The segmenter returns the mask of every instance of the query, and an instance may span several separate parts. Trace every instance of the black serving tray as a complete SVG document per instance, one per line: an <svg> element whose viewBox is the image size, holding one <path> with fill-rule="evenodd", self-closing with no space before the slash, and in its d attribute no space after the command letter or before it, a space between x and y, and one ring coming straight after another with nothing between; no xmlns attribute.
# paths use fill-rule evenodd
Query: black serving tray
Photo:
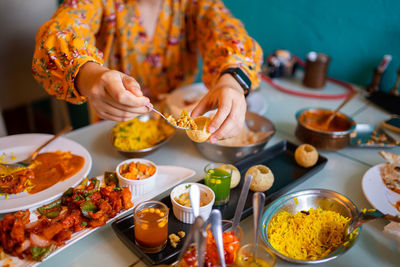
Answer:
<svg viewBox="0 0 400 267"><path fill-rule="evenodd" d="M378 91L370 94L367 98L372 102L381 107L390 113L400 115L400 96L398 96L380 91Z"/></svg>
<svg viewBox="0 0 400 267"><path fill-rule="evenodd" d="M262 164L268 166L274 174L275 181L272 187L265 192L265 205L270 203L277 198L303 182L322 169L328 160L320 155L317 163L313 167L307 168L300 167L295 161L294 156L294 152L297 146L289 141L283 141L264 150L259 153L246 158L234 164L236 165L243 177L248 169L253 165ZM112 228L120 239L147 264L151 265L164 264L170 264L174 262L179 254L183 241L180 242L177 248L174 248L168 243L164 250L155 254L147 254L143 252L137 247L135 243L133 219L133 213L112 223ZM217 208L221 211L223 219L231 220L233 218L243 183L243 179L239 185L230 191L230 201L225 205ZM170 208L168 230L169 234L181 231L189 232L191 225L183 223L177 220L173 214L171 201L169 195L160 201L164 203ZM252 206L252 199L253 193L251 190L248 195L242 215L241 220L251 215L253 211ZM204 179L198 182L204 183Z"/></svg>

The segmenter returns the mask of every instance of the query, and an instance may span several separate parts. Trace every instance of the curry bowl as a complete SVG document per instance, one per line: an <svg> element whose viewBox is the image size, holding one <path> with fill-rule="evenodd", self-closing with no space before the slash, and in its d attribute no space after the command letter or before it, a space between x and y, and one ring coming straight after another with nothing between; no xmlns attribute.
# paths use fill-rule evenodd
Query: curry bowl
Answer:
<svg viewBox="0 0 400 267"><path fill-rule="evenodd" d="M296 113L297 125L295 132L296 137L303 142L313 145L318 149L335 151L346 147L350 144L351 134L356 130L356 123L352 118L342 113L338 113L329 125L329 128L323 127L323 124L329 116L334 110L322 108L305 108L300 110Z"/></svg>
<svg viewBox="0 0 400 267"><path fill-rule="evenodd" d="M111 132L110 141L113 147L123 156L129 158L137 158L146 156L154 152L168 142L173 136L175 132L174 128L166 123L160 116L154 113L150 113L145 115L141 115L131 121L118 123L114 126ZM146 147L135 149L130 148L130 146L135 145L141 142L146 142L149 138L151 140ZM134 124L140 125L143 127L142 131L138 131ZM154 121L153 125L149 121ZM148 139L143 140L146 136Z"/></svg>
<svg viewBox="0 0 400 267"><path fill-rule="evenodd" d="M285 211L291 215L305 213L300 216L306 217L310 215L310 209L321 209L325 212L329 212L329 215L323 214L327 217L322 217L320 210L317 216L321 220L325 219L327 220L331 219L332 211L335 214L340 215L350 220L357 216L359 212L358 208L350 199L343 195L334 191L325 189L310 189L291 193L282 196L273 202L266 210L262 218L260 232L264 243L280 258L291 263L300 264L314 264L323 263L334 259L342 255L350 249L357 240L362 228L360 228L352 233L349 240L340 239L339 245L332 249L332 251L325 253L328 254L314 259L300 259L289 256L280 251L272 245L273 241L273 235L279 229L273 228L273 223L279 221L279 216L284 216ZM338 229L337 236L344 237L345 223L341 227L333 229ZM310 237L318 232L309 232L305 234L306 238ZM300 227L296 233L296 238L300 238ZM312 231L316 231L311 225L307 229ZM291 240L288 235L285 240ZM321 233L324 233L324 229L321 228ZM302 241L296 240L296 244ZM309 247L306 251L312 251ZM313 219L314 217L307 217ZM331 230L327 228L326 231ZM316 236L323 238L318 235Z"/></svg>
<svg viewBox="0 0 400 267"><path fill-rule="evenodd" d="M258 114L253 112L247 111L245 121L247 129L253 132L258 133L263 133L268 134L259 140L253 143L245 145L230 145L215 143L213 144L208 141L201 143L193 142L199 152L206 158L215 162L234 163L250 155L255 154L261 151L272 137L275 133L275 127L273 123L267 118Z"/></svg>

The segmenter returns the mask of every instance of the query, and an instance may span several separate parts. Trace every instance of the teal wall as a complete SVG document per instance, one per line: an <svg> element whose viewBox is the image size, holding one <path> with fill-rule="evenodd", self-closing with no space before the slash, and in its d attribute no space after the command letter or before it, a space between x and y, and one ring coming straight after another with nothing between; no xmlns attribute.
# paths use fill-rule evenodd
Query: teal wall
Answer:
<svg viewBox="0 0 400 267"><path fill-rule="evenodd" d="M384 54L391 54L393 58L383 77L382 88L388 90L394 86L397 70L400 66L400 1L394 0L276 0L224 0L225 5L229 8L236 17L242 20L250 35L258 41L263 49L265 57L278 48L286 49L304 59L307 52L311 51L324 52L332 57L328 73L332 77L362 85L366 85L370 83L372 76L373 68L379 64Z"/></svg>

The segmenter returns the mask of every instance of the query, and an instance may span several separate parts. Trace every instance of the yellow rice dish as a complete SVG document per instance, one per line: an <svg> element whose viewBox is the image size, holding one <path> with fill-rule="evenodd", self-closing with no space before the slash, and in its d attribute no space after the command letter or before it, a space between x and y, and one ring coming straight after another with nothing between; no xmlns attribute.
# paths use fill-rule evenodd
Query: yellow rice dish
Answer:
<svg viewBox="0 0 400 267"><path fill-rule="evenodd" d="M119 123L114 127L112 131L112 135L113 145L117 148L124 151L130 151L139 150L152 147L161 141L167 138L174 133L174 129L172 127L160 120L154 119L150 119L144 122L139 120L140 119L136 118L129 121Z"/></svg>
<svg viewBox="0 0 400 267"><path fill-rule="evenodd" d="M281 253L291 258L299 260L315 260L320 259L330 254L343 244L343 237L346 225L351 220L334 211L322 210L321 208L307 210L295 214L291 214L285 211L280 212L270 220L267 230L267 236L272 246Z"/></svg>

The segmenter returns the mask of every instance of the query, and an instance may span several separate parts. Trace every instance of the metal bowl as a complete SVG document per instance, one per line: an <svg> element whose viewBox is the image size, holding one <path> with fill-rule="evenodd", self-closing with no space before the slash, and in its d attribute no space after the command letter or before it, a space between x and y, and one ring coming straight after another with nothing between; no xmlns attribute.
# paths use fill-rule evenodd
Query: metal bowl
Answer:
<svg viewBox="0 0 400 267"><path fill-rule="evenodd" d="M113 147L123 156L129 158L138 158L146 156L154 152L169 141L174 135L175 134L175 130L174 128L174 132L169 136L151 147L138 150L122 150L114 146L112 131L111 130L110 140ZM142 115L138 116L139 120L144 121L146 121L150 119L160 119L158 115L154 113L148 113L150 114Z"/></svg>
<svg viewBox="0 0 400 267"><path fill-rule="evenodd" d="M300 110L296 113L297 125L295 133L296 137L303 142L310 144L314 146L319 149L327 150L331 150L333 151L347 147L350 143L350 135L354 130L355 132L356 124L352 118L342 113L338 113L336 117L331 123L335 123L335 119L339 123L346 124L345 130L337 131L328 131L318 130L311 128L300 120L301 116L307 112L329 111L333 111L333 110L322 108L305 108Z"/></svg>
<svg viewBox="0 0 400 267"><path fill-rule="evenodd" d="M299 191L285 195L279 198L270 205L265 212L262 218L261 236L267 246L280 258L291 263L302 264L316 264L326 262L336 258L342 255L352 247L358 238L361 231L361 228L353 234L353 238L345 245L343 245L333 252L325 257L315 260L302 260L294 259L282 254L271 245L268 239L267 233L270 220L278 213L281 211L286 211L292 214L302 211L307 211L311 208L315 209L319 207L324 210L328 210L335 211L343 216L353 219L359 212L357 206L347 197L337 192L325 189L308 189L310 190Z"/></svg>
<svg viewBox="0 0 400 267"><path fill-rule="evenodd" d="M217 162L230 163L234 163L252 154L255 154L261 151L275 133L275 127L273 123L268 119L256 113L251 112L247 111L245 120L247 127L251 130L255 132L259 132L261 131L265 132L269 131L273 131L273 134L265 138L258 143L244 146L226 146L218 144L211 144L209 141L201 143L193 142L200 153L205 157L210 160Z"/></svg>

